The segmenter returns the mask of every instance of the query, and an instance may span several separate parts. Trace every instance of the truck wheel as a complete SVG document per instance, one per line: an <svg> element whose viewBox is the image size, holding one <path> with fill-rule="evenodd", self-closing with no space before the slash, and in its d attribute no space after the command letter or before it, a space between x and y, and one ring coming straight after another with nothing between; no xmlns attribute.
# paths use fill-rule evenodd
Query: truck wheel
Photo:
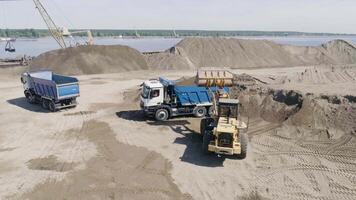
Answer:
<svg viewBox="0 0 356 200"><path fill-rule="evenodd" d="M195 109L194 107L193 113L195 117L201 118L206 116L207 112L206 108L204 107L196 107Z"/></svg>
<svg viewBox="0 0 356 200"><path fill-rule="evenodd" d="M247 149L248 139L246 134L241 134L240 137L241 137L240 139L241 149L241 153L238 157L242 159L245 159L247 155Z"/></svg>
<svg viewBox="0 0 356 200"><path fill-rule="evenodd" d="M55 112L56 110L55 103L53 101L49 101L48 107L50 108L48 109L52 112Z"/></svg>
<svg viewBox="0 0 356 200"><path fill-rule="evenodd" d="M169 112L165 109L159 109L156 111L155 118L157 121L166 121L169 117Z"/></svg>
<svg viewBox="0 0 356 200"><path fill-rule="evenodd" d="M205 132L206 131L212 131L214 128L214 119L212 118L204 118L201 120L200 127L200 133L202 136Z"/></svg>
<svg viewBox="0 0 356 200"><path fill-rule="evenodd" d="M200 127L200 133L203 137L204 132L205 134L206 128L207 120L208 119L204 118L201 120Z"/></svg>
<svg viewBox="0 0 356 200"><path fill-rule="evenodd" d="M208 154L212 153L208 150L210 142L211 141L213 137L212 136L212 132L210 131L205 131L203 135L203 139L202 150L204 154Z"/></svg>
<svg viewBox="0 0 356 200"><path fill-rule="evenodd" d="M42 99L42 108L47 109L49 109L49 104L48 100L44 99Z"/></svg>
<svg viewBox="0 0 356 200"><path fill-rule="evenodd" d="M33 95L30 91L26 91L25 93L25 97L26 97L29 103L34 104L36 101L35 95Z"/></svg>

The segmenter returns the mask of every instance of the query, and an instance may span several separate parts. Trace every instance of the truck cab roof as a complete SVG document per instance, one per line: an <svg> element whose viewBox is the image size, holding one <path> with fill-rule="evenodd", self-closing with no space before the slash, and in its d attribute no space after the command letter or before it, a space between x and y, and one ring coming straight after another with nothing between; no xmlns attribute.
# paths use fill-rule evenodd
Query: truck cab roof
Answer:
<svg viewBox="0 0 356 200"><path fill-rule="evenodd" d="M162 83L158 80L154 79L150 79L152 80L145 81L144 84L146 87L153 88L161 88L163 87Z"/></svg>

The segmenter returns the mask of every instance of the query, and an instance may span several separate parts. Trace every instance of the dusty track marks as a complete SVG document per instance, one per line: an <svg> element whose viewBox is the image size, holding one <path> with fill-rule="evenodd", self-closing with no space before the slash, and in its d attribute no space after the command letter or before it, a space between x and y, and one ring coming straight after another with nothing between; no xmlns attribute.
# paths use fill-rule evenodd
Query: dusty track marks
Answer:
<svg viewBox="0 0 356 200"><path fill-rule="evenodd" d="M54 182L50 180L43 184L38 185L33 191L24 195L24 198L33 199L44 199L48 198L55 199L94 199L92 198L106 199L186 199L190 197L181 193L178 188L173 182L169 174L170 164L163 157L156 153L148 151L144 148L140 148L120 143L116 139L114 134L110 128L106 123L93 120L84 121L83 128L78 131L78 140L86 139L95 144L98 153L97 156L87 161L87 169L70 172L67 179L59 182ZM71 150L73 154L80 153L80 148L75 141ZM70 159L68 163L72 163Z"/></svg>

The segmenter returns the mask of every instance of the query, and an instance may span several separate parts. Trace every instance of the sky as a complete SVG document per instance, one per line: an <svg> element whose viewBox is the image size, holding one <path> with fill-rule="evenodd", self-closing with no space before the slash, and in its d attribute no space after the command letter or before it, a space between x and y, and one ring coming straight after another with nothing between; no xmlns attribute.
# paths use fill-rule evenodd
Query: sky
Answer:
<svg viewBox="0 0 356 200"><path fill-rule="evenodd" d="M277 31L323 32L336 33L356 33L356 0L178 0L81 0L41 0L58 26L70 28L93 29L173 29L178 30L182 29L197 30L244 30ZM0 0L0 28L47 28L31 0L24 0L6 1Z"/></svg>

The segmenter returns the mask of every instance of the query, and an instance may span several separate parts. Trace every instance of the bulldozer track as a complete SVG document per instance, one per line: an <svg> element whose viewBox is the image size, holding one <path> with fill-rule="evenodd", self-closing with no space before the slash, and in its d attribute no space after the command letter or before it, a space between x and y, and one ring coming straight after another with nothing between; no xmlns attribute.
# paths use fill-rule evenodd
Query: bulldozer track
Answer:
<svg viewBox="0 0 356 200"><path fill-rule="evenodd" d="M68 122L69 118L64 118L63 120L59 120L59 123L56 124L56 128L52 131L52 133L49 137L49 138L52 142L48 145L44 145L43 149L40 152L40 154L38 158L39 160L39 166L42 166L43 162L43 158L44 158L52 154L53 149L61 137L61 133L63 133ZM20 189L31 182L30 177L29 177L22 180L21 181L18 185L18 189Z"/></svg>
<svg viewBox="0 0 356 200"><path fill-rule="evenodd" d="M328 190L330 193L330 197L334 194L341 195L344 199L346 194L346 196L354 197L356 194L356 176L354 172L347 172L342 170L336 169L332 169L321 166L302 165L300 166L292 166L282 167L275 169L271 170L271 171L255 177L256 185L268 185L267 183L274 180L277 176L284 176L288 177L287 173L288 174L293 174L301 172L300 176L304 176L314 187L307 194L311 195L311 197L315 195L320 197L320 189L316 181L314 174L319 173L325 177L333 177L337 176L348 180L351 185L348 187L342 185L344 184L329 180L328 186ZM288 199L303 199L300 194L307 192L302 188L306 186L299 185L296 181L292 186L284 182L284 187L287 187L286 191L290 194ZM280 198L285 195L282 191L285 191L279 187L280 188L269 188L270 193L277 193L278 197Z"/></svg>
<svg viewBox="0 0 356 200"><path fill-rule="evenodd" d="M268 134L255 136L251 141L252 150L257 157L259 162L253 186L256 187L268 188L267 196L277 199L353 199L356 195L356 155L353 153L343 154L337 150L343 149L352 151L354 147L353 137L347 136L340 139L336 142L326 142L312 146L305 147L302 139L293 139L280 136L273 132ZM310 183L313 187L302 185L295 176L301 178ZM270 182L282 180L286 181L273 187L268 186ZM329 162L333 163L333 168L323 166L324 162ZM282 161L279 166L273 167L264 167L276 165L275 160ZM321 176L328 180L327 182L321 182L324 180L319 180ZM330 151L333 147L336 150ZM325 192L330 193L322 193L322 189ZM278 156L275 158L271 157Z"/></svg>
<svg viewBox="0 0 356 200"><path fill-rule="evenodd" d="M165 176L166 174L167 173L163 170L159 170L150 168L148 168L148 165L154 161L157 157L154 152L150 152L145 158L140 165L139 165L134 169L138 170L142 170L147 172L148 173L152 174Z"/></svg>
<svg viewBox="0 0 356 200"><path fill-rule="evenodd" d="M300 166L296 166L282 167L275 169L271 170L271 172L268 172L262 175L257 176L256 178L259 180L264 180L268 179L272 176L279 174L282 172L289 171L312 171L325 172L333 174L350 179L354 183L356 184L356 179L356 174L343 171L344 170L325 168L327 167L321 166L302 165ZM356 186L355 184L355 188L353 189L356 193Z"/></svg>
<svg viewBox="0 0 356 200"><path fill-rule="evenodd" d="M257 126L257 128L252 130L250 130L247 132L249 135L256 136L262 134L267 133L278 128L282 126L282 124L276 124L273 123L264 125L260 126Z"/></svg>
<svg viewBox="0 0 356 200"><path fill-rule="evenodd" d="M344 136L337 141L337 142L326 148L325 152L328 154L332 153L333 152L339 148L346 145L348 143L353 139L353 136L351 135L346 135Z"/></svg>

